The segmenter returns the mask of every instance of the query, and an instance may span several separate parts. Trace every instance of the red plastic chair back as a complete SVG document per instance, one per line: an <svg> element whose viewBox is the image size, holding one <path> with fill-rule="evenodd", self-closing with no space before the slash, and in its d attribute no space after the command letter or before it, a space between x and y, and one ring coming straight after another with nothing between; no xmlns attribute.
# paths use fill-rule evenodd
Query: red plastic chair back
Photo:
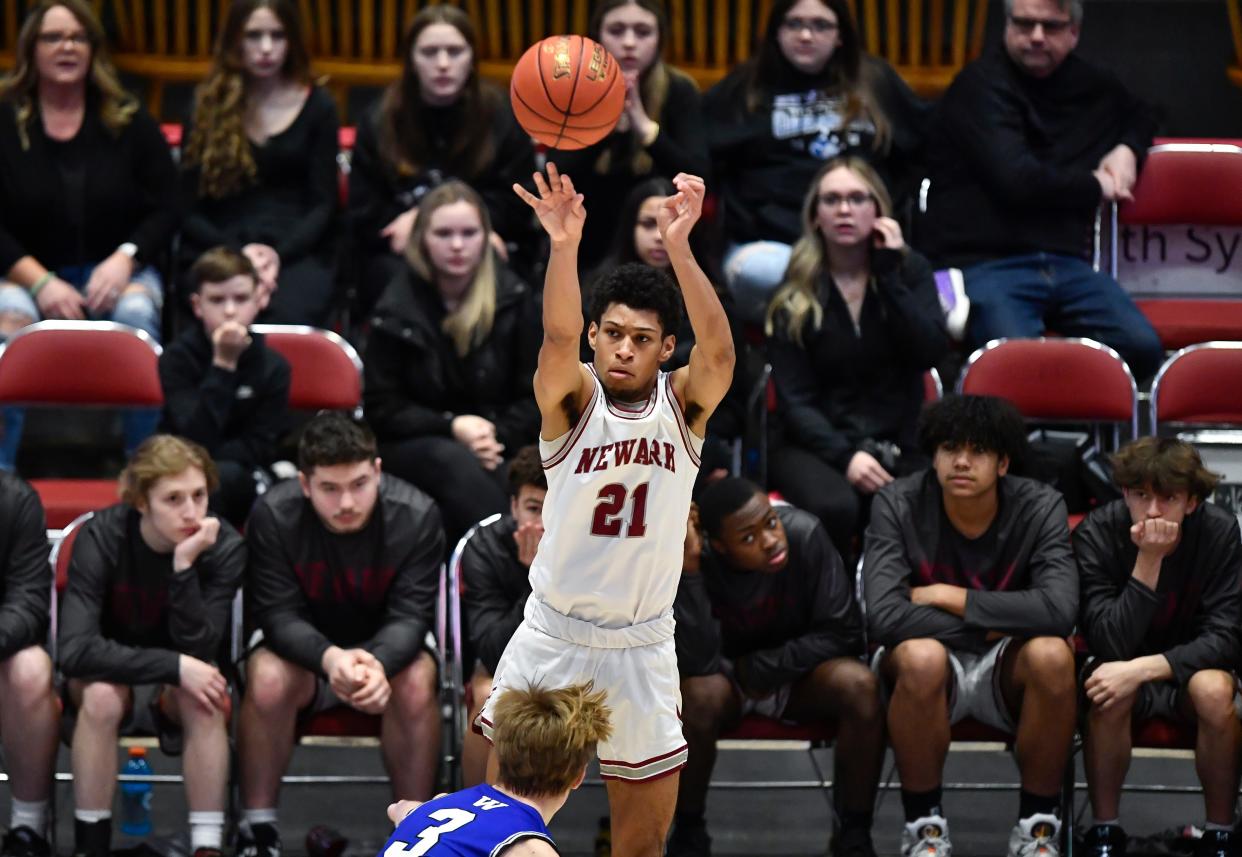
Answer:
<svg viewBox="0 0 1242 857"><path fill-rule="evenodd" d="M1164 141L1151 146L1134 190L1134 201L1120 205L1118 217L1122 224L1191 224L1242 225L1242 142Z"/></svg>
<svg viewBox="0 0 1242 857"><path fill-rule="evenodd" d="M55 406L160 407L164 402L158 371L159 345L145 332L112 322L44 321L22 328L13 335L0 351L0 402L7 404Z"/></svg>
<svg viewBox="0 0 1242 857"><path fill-rule="evenodd" d="M340 336L332 332L307 326L256 324L251 328L265 337L266 345L286 358L291 368L289 407L295 410L353 410L360 406L362 391L362 363L355 349Z"/></svg>
<svg viewBox="0 0 1242 857"><path fill-rule="evenodd" d="M72 521L64 530L61 539L53 548L51 559L54 567L57 593L63 593L67 587L69 566L71 562L74 543L84 524L93 517L94 511L84 513Z"/></svg>
<svg viewBox="0 0 1242 857"><path fill-rule="evenodd" d="M1182 349L1167 360L1158 373L1152 387L1152 418L1154 426L1167 422L1213 425L1231 424L1242 425L1242 398L1238 395L1242 387L1242 342L1208 342Z"/></svg>

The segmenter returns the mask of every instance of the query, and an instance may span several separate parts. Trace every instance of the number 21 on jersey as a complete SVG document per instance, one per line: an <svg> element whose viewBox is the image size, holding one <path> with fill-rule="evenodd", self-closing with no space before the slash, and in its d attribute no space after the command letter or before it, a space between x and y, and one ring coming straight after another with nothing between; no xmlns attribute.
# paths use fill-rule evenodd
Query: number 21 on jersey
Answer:
<svg viewBox="0 0 1242 857"><path fill-rule="evenodd" d="M644 537L646 528L645 521L647 496L649 483L643 482L630 493L624 485L617 483L606 484L598 493L590 531L592 535L608 537L620 537L624 533L624 537ZM624 520L627 495L631 505L628 521Z"/></svg>

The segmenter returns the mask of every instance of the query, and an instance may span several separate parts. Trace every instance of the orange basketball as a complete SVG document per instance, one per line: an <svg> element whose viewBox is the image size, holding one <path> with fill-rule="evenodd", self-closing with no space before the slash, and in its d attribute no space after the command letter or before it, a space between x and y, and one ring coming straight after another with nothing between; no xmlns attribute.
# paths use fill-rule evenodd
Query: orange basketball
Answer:
<svg viewBox="0 0 1242 857"><path fill-rule="evenodd" d="M529 48L516 63L511 80L510 92L513 109L518 122L534 138L550 148L566 150L580 149L599 141L611 132L622 112L625 98L625 83L616 59L599 44L588 38L576 35L549 36Z"/></svg>

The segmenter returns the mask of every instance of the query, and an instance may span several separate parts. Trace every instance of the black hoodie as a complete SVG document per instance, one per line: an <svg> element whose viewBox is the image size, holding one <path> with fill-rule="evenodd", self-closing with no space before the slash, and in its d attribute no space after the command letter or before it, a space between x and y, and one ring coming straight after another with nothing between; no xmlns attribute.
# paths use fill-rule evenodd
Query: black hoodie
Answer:
<svg viewBox="0 0 1242 857"><path fill-rule="evenodd" d="M508 269L497 263L497 296L492 332L463 358L458 356L451 339L439 328L446 313L436 289L405 265L377 302L365 357L365 408L369 421L381 443L423 436L450 436L452 417L463 414L478 415L495 423L498 439L510 453L536 441L541 420L531 385L542 337L539 307L532 290Z"/></svg>

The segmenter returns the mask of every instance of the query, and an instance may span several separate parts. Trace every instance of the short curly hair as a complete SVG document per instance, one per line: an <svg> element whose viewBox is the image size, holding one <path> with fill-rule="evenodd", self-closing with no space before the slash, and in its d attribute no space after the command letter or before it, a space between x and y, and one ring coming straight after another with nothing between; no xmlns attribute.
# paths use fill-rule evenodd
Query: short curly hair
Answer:
<svg viewBox="0 0 1242 857"><path fill-rule="evenodd" d="M605 311L613 304L622 304L634 310L650 310L656 313L660 323L662 336L675 335L682 325L682 303L679 288L666 272L638 263L627 263L602 276L592 288L589 311L591 321L599 325Z"/></svg>
<svg viewBox="0 0 1242 857"><path fill-rule="evenodd" d="M1009 459L1012 469L1028 460L1028 446L1025 422L1013 403L999 397L970 395L950 395L927 406L919 420L919 438L923 451L931 457L942 447L956 448L966 446L985 452L992 452Z"/></svg>
<svg viewBox="0 0 1242 857"><path fill-rule="evenodd" d="M1111 458L1115 484L1124 489L1150 489L1161 495L1169 496L1179 491L1185 491L1200 502L1205 501L1213 494L1222 477L1206 469L1196 448L1191 444L1176 438L1147 436L1136 440L1119 449Z"/></svg>

